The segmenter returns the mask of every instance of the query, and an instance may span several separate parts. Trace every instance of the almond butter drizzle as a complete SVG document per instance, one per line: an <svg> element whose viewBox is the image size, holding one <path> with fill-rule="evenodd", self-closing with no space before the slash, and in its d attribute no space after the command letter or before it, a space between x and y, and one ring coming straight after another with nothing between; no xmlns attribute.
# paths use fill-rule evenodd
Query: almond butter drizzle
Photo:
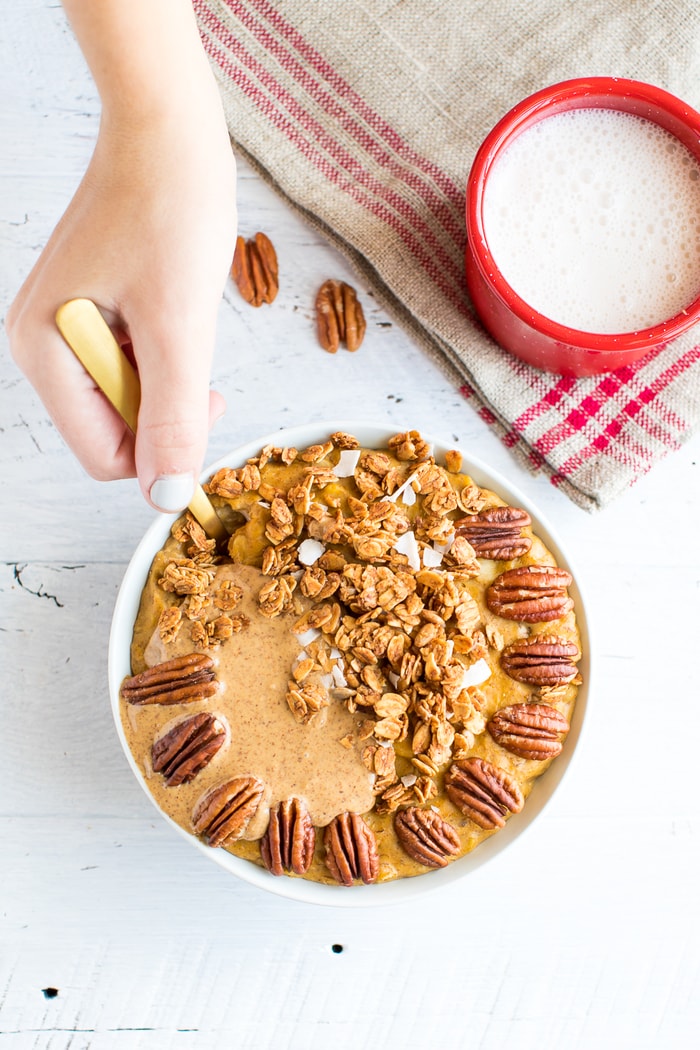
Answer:
<svg viewBox="0 0 700 1050"><path fill-rule="evenodd" d="M285 699L291 669L302 647L291 629L297 614L284 614L270 620L260 615L256 595L266 578L254 567L237 564L220 567L216 581L233 580L245 593L235 611L248 617L250 624L211 652L222 690L208 701L180 707L133 707L122 702L122 725L132 752L158 805L185 830L192 832L191 812L202 793L228 777L250 773L266 783L265 798L244 837L258 840L267 828L270 805L293 796L305 799L315 826L324 826L343 811L365 813L374 804L373 778L361 761L362 744L356 739L361 716L351 714L337 699L305 726L295 720ZM200 709L214 712L227 726L228 742L192 783L169 789L161 777L151 772L150 751L153 739L182 716ZM143 654L148 667L192 649L185 633L165 649L156 630ZM339 742L349 734L354 744L348 749Z"/></svg>

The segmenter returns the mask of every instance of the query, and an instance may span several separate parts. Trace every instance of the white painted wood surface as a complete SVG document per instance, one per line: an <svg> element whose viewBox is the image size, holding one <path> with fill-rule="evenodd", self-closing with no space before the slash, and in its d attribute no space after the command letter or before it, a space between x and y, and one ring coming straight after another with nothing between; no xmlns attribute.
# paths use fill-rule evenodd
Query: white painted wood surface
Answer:
<svg viewBox="0 0 700 1050"><path fill-rule="evenodd" d="M597 672L585 733L576 760L547 811L512 849L458 886L387 910L318 909L267 896L209 865L159 819L126 766L111 722L106 687L106 647L113 600L127 559L151 516L131 482L102 486L86 478L61 443L36 396L3 352L0 362L0 452L3 474L0 603L2 758L0 762L0 1046L5 1050L82 1048L368 1048L384 1046L541 1050L689 1048L700 1045L700 819L697 769L700 439L697 435L605 512L588 517L547 483L523 471L452 386L360 288L370 318L366 342L358 354L324 355L316 345L312 322L312 293L327 275L354 279L341 259L240 165L241 233L267 230L280 250L283 288L273 308L253 311L230 288L222 305L214 379L230 407L211 439L210 459L266 430L335 414L416 427L461 444L513 479L565 535L591 603ZM98 121L99 103L59 6L51 0L17 0L5 10L0 63L2 162L0 169L0 308L3 313L73 191L90 153Z"/></svg>

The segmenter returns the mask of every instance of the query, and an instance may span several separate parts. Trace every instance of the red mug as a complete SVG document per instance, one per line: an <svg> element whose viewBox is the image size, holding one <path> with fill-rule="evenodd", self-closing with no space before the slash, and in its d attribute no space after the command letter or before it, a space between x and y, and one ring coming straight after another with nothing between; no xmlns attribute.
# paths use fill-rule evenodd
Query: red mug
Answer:
<svg viewBox="0 0 700 1050"><path fill-rule="evenodd" d="M490 251L483 223L483 203L485 187L494 163L510 143L521 133L542 119L574 109L597 108L616 110L650 120L678 139L700 164L700 114L666 91L641 82L614 77L595 77L565 81L539 91L519 103L496 124L477 152L467 182L466 213L467 242L466 257L466 281L472 301L482 324L503 348L535 367L564 375L584 376L608 372L628 364L685 332L700 320L700 295L681 312L661 323L637 331L609 334L582 331L556 322L533 309L515 292L502 275Z"/></svg>

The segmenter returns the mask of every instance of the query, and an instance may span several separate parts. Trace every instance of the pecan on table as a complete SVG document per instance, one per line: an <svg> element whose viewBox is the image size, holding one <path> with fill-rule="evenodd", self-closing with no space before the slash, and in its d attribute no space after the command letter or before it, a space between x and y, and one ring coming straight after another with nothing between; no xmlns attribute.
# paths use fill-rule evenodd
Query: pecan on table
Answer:
<svg viewBox="0 0 700 1050"><path fill-rule="evenodd" d="M341 342L345 342L348 351L356 351L362 343L366 329L366 324L362 307L353 288L343 281L327 280L318 291L315 303L318 339L322 348L331 353L336 353Z"/></svg>
<svg viewBox="0 0 700 1050"><path fill-rule="evenodd" d="M214 669L214 661L209 657L200 653L192 653L155 665L132 677L124 680L121 689L122 698L129 703L138 705L155 704L168 705L189 703L209 698L216 693L219 688Z"/></svg>
<svg viewBox="0 0 700 1050"><path fill-rule="evenodd" d="M345 886L352 886L354 881L359 879L366 884L375 883L379 869L379 859L376 839L374 833L362 817L357 814L346 812L336 817L326 828L324 835L324 842L326 853L326 865L336 881Z"/></svg>
<svg viewBox="0 0 700 1050"><path fill-rule="evenodd" d="M203 836L211 847L218 847L228 841L234 841L242 836L259 806L264 790L264 783L252 776L240 776L227 781L208 792L197 802L192 815L192 821L196 834Z"/></svg>
<svg viewBox="0 0 700 1050"><path fill-rule="evenodd" d="M253 239L245 240L242 236L238 236L231 270L232 277L244 299L254 307L258 307L265 303L272 303L277 295L279 287L278 261L274 247L268 237L263 232L258 232Z"/></svg>
<svg viewBox="0 0 700 1050"><path fill-rule="evenodd" d="M153 770L162 774L168 786L177 786L191 781L208 764L225 741L226 734L224 725L212 714L200 712L181 721L157 738L152 745L151 754Z"/></svg>
<svg viewBox="0 0 700 1050"><path fill-rule="evenodd" d="M517 813L523 808L524 800L521 790L513 778L503 769L481 758L472 757L454 761L445 776L445 792L449 799L467 816L483 829L490 830L505 826L505 813Z"/></svg>
<svg viewBox="0 0 700 1050"><path fill-rule="evenodd" d="M396 835L404 851L413 859L430 868L438 868L447 866L450 857L460 852L460 839L455 829L434 810L415 807L408 807L397 812L394 821Z"/></svg>
<svg viewBox="0 0 700 1050"><path fill-rule="evenodd" d="M517 641L507 646L502 652L501 663L503 670L512 678L523 683L538 686L554 687L567 684L575 678L578 672L574 661L578 660L580 655L576 644L565 639L547 635L540 635L530 639Z"/></svg>
<svg viewBox="0 0 700 1050"><path fill-rule="evenodd" d="M524 510L510 506L501 506L485 509L454 522L456 534L465 538L472 547L477 557L498 560L510 560L521 556L530 550L532 541L529 537L521 535L521 529L531 524L530 516Z"/></svg>
<svg viewBox="0 0 700 1050"><path fill-rule="evenodd" d="M487 724L487 730L495 741L503 748L521 758L542 761L558 756L561 752L563 745L559 737L568 733L570 727L566 718L555 709L545 704L532 704L522 703L500 709Z"/></svg>
<svg viewBox="0 0 700 1050"><path fill-rule="evenodd" d="M546 565L528 565L508 570L498 576L486 591L486 602L490 611L506 619L524 622L543 622L560 618L573 608L573 601L566 593L566 589L572 582L572 576L564 569Z"/></svg>
<svg viewBox="0 0 700 1050"><path fill-rule="evenodd" d="M308 810L299 798L292 798L277 804L271 810L268 828L260 843L261 857L266 868L274 875L279 876L290 871L299 876L307 872L313 859L316 832Z"/></svg>

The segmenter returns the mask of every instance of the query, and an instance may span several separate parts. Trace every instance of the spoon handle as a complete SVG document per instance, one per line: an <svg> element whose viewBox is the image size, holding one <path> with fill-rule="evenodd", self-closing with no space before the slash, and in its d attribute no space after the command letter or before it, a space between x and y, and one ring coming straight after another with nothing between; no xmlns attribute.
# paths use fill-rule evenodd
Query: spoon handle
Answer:
<svg viewBox="0 0 700 1050"><path fill-rule="evenodd" d="M62 305L56 313L56 323L65 340L90 375L132 431L136 433L140 396L140 386L137 374L118 344L111 330L94 303L87 299L74 299ZM200 485L198 484L188 508L208 535L219 541L228 535L211 502Z"/></svg>

